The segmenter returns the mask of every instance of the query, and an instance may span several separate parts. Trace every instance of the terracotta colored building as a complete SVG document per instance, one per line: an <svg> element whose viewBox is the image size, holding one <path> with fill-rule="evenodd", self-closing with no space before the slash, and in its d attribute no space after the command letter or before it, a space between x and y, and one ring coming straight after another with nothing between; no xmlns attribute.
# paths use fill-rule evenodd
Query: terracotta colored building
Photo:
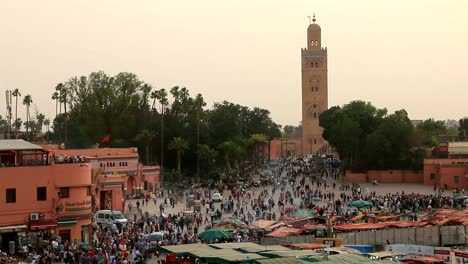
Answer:
<svg viewBox="0 0 468 264"><path fill-rule="evenodd" d="M70 163L59 163L49 159L49 152L41 147L22 140L0 140L0 177L1 181L0 190L0 246L2 250L8 251L10 241L14 241L16 248L25 241L35 242L43 235L60 236L62 240L69 240L88 241L92 215L91 188L91 166L83 160L77 159Z"/></svg>
<svg viewBox="0 0 468 264"><path fill-rule="evenodd" d="M424 184L429 185L445 186L450 189L458 188L468 190L468 159L466 158L464 159L424 159Z"/></svg>
<svg viewBox="0 0 468 264"><path fill-rule="evenodd" d="M323 130L319 125L319 118L320 114L328 109L328 103L327 48L322 46L321 37L321 29L319 25L315 23L316 19L314 14L313 23L308 26L307 33L307 48L301 50L302 66L302 123L303 127L302 140L302 154L304 155L316 153L324 147L327 143L322 137Z"/></svg>
<svg viewBox="0 0 468 264"><path fill-rule="evenodd" d="M93 200L97 209L113 209L123 211L123 199L139 194L146 195L150 193L154 193L159 187L160 179L159 166L143 166L139 161L139 155L136 148L103 148L81 149L59 149L57 145L45 145L44 147L49 149L51 153L56 158L62 159L66 157L72 157L79 156L84 157L86 161L90 163L92 174L92 190Z"/></svg>
<svg viewBox="0 0 468 264"><path fill-rule="evenodd" d="M302 153L302 142L301 138L278 138L280 139L275 139L271 141L270 148L270 158L273 159L277 159L283 157L301 155Z"/></svg>

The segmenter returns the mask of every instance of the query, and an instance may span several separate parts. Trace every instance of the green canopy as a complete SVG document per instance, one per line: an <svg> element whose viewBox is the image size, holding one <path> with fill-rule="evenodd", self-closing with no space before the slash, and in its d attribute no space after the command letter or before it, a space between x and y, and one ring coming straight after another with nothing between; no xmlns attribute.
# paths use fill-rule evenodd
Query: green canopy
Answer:
<svg viewBox="0 0 468 264"><path fill-rule="evenodd" d="M458 201L462 201L466 199L468 199L468 196L462 193L457 193L459 194L454 194L453 196L453 200Z"/></svg>
<svg viewBox="0 0 468 264"><path fill-rule="evenodd" d="M289 215L292 217L312 217L316 215L317 214L313 211L303 209L299 209Z"/></svg>
<svg viewBox="0 0 468 264"><path fill-rule="evenodd" d="M355 207L359 209L361 208L368 207L372 207L372 202L365 201L361 200L356 200L358 201L352 201L348 203L348 206Z"/></svg>
<svg viewBox="0 0 468 264"><path fill-rule="evenodd" d="M230 238L231 236L231 234L223 230L217 228L213 228L208 230L207 230L198 234L198 238L205 241L214 241L217 239L223 239Z"/></svg>

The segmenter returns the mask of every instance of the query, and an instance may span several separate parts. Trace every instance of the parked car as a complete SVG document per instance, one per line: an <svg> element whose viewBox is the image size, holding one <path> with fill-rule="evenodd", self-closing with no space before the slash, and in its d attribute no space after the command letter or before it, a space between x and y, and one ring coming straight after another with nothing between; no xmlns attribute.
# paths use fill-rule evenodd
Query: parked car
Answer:
<svg viewBox="0 0 468 264"><path fill-rule="evenodd" d="M154 232L149 235L148 239L150 246L150 247L154 247L160 245L161 245L161 243L164 239L164 233L162 232Z"/></svg>
<svg viewBox="0 0 468 264"><path fill-rule="evenodd" d="M223 199L222 195L219 193L214 193L212 196L211 200L214 202L221 202Z"/></svg>
<svg viewBox="0 0 468 264"><path fill-rule="evenodd" d="M114 210L98 210L95 215L97 224L103 226L108 226L114 224L116 224L121 230L121 228L126 226L128 222L128 221L125 217L120 211Z"/></svg>

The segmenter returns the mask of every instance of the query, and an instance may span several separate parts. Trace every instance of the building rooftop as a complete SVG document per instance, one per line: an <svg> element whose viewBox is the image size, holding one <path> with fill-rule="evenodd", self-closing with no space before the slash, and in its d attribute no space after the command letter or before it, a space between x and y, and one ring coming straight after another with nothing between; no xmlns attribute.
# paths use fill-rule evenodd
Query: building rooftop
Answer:
<svg viewBox="0 0 468 264"><path fill-rule="evenodd" d="M99 157L103 158L107 157L111 158L120 157L139 157L138 152L136 148L92 148L90 149L56 149L50 151L57 155L70 156L78 156L95 157Z"/></svg>
<svg viewBox="0 0 468 264"><path fill-rule="evenodd" d="M11 150L43 150L43 148L42 147L23 140L21 139L8 139L6 140L0 140L0 151Z"/></svg>

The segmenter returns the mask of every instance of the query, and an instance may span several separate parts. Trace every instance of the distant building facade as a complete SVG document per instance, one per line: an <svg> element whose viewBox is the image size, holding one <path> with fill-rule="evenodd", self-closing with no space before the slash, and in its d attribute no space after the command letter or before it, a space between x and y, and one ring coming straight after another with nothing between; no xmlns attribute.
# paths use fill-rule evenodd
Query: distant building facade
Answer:
<svg viewBox="0 0 468 264"><path fill-rule="evenodd" d="M315 23L315 16L314 14L313 23L308 26L307 33L307 47L301 50L302 74L302 124L303 128L302 139L302 155L314 154L322 150L327 143L322 136L323 129L319 125L319 118L320 114L328 109L328 81L327 48L322 47L321 36L321 29L319 25Z"/></svg>
<svg viewBox="0 0 468 264"><path fill-rule="evenodd" d="M468 190L468 142L446 142L440 144L434 151L435 157L424 160L424 183L430 185L436 185L452 189L456 188Z"/></svg>
<svg viewBox="0 0 468 264"><path fill-rule="evenodd" d="M138 195L147 195L155 192L159 189L160 177L160 170L159 166L143 166L139 161L139 155L136 148L102 148L80 149L60 149L55 145L44 145L56 159L61 159L68 157L82 156L90 164L92 172L92 194L96 209L111 209L123 211L123 199Z"/></svg>

